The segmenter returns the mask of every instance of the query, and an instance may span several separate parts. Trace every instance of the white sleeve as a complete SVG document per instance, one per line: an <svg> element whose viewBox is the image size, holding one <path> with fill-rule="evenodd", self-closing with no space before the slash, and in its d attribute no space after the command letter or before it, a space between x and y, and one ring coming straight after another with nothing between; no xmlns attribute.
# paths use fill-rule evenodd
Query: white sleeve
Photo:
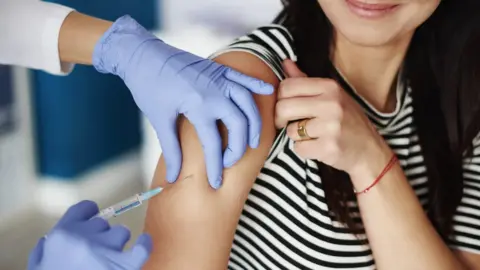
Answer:
<svg viewBox="0 0 480 270"><path fill-rule="evenodd" d="M65 19L72 9L61 5L33 0L0 0L0 64L17 65L35 69L40 69L52 74L61 75L68 74L72 69L74 65L67 63L63 63L60 61L58 45L60 29Z"/></svg>

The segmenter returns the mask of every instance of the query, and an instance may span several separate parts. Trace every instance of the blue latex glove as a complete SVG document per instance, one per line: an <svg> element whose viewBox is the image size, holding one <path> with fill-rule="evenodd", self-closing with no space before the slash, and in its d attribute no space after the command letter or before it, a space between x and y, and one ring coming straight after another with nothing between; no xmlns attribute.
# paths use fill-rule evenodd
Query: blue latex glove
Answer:
<svg viewBox="0 0 480 270"><path fill-rule="evenodd" d="M209 182L214 189L221 186L223 166L230 167L242 157L246 150L247 143L253 148L258 147L261 129L261 119L251 92L268 95L273 93L273 87L269 84L242 74L227 67L170 46L157 38L127 15L117 20L96 45L93 58L93 63L98 72L115 74L122 78L130 90L137 104L149 120L155 129L163 151L167 167L167 181L171 183L177 179L180 171L182 158L177 133L176 121L179 114L183 114L194 125L204 150ZM221 138L217 128L216 120L221 120L228 129L228 146L222 158Z"/></svg>
<svg viewBox="0 0 480 270"><path fill-rule="evenodd" d="M40 239L36 246L30 254L28 265L28 270L61 270L65 269L74 270L86 269L99 270L133 270L140 269L148 258L151 251L152 245L151 239L148 235L144 234L140 236L131 250L123 251L125 245L128 241L130 237L130 231L123 226L118 225L110 227L107 221L100 218L91 219L94 215L98 213L98 207L94 202L88 201L83 201L71 207L50 232L47 236Z"/></svg>

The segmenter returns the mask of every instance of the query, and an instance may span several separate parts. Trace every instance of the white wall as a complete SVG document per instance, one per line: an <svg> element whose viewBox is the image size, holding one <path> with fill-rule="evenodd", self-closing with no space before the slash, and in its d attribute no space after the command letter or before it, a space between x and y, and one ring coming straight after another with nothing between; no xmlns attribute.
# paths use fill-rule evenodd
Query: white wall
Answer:
<svg viewBox="0 0 480 270"><path fill-rule="evenodd" d="M281 0L248 0L236 1L214 0L163 0L163 22L167 29L184 29L185 27L203 22L207 22L214 27L220 27L245 26L250 30L260 25L269 24L281 8Z"/></svg>

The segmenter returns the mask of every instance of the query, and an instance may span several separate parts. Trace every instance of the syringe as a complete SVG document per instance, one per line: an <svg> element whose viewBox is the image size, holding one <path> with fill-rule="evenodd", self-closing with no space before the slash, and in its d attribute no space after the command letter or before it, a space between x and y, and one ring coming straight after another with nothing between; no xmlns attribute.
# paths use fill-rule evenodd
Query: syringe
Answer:
<svg viewBox="0 0 480 270"><path fill-rule="evenodd" d="M99 212L95 217L100 217L106 220L110 219L110 218L118 216L126 212L139 206L144 202L157 195L164 189L159 187L149 191L137 194L129 198L111 206L104 209Z"/></svg>

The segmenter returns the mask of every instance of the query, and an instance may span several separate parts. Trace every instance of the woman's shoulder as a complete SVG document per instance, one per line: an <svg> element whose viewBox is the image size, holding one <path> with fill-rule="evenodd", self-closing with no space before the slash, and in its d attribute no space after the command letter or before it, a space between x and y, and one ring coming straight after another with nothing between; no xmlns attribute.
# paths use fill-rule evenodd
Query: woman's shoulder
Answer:
<svg viewBox="0 0 480 270"><path fill-rule="evenodd" d="M210 58L214 58L222 54L229 52L240 51L253 54L269 66L278 78L280 80L284 79L285 75L282 68L282 61L288 59L296 61L296 53L295 53L293 37L290 33L284 26L276 24L270 24L258 28L247 34L236 39L230 44L213 54Z"/></svg>

